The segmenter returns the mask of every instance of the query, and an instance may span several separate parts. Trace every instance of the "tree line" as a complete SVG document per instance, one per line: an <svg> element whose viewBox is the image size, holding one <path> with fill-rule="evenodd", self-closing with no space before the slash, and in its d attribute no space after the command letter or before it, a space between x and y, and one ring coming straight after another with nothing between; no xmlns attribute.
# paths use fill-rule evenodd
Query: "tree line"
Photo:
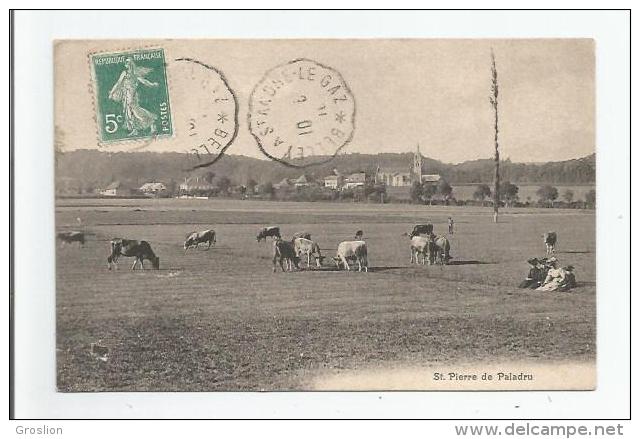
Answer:
<svg viewBox="0 0 640 439"><path fill-rule="evenodd" d="M110 153L94 150L76 150L56 153L56 178L73 180L75 186L79 186L83 192L88 193L97 188L104 187L117 179L136 188L149 181L161 181L167 184L173 182L179 184L189 177L202 176L211 170L218 178L227 177L235 184L245 184L250 179L255 179L260 185L269 181L274 184L285 178L298 178L302 171L285 167L271 161L239 156L225 156L211 168L198 171L191 171L192 164L184 153L127 152ZM513 163L508 160L500 161L500 174L502 179L518 184L591 184L595 182L595 155L580 159L540 164L526 163ZM364 154L353 154L341 155L323 165L306 168L309 179L321 181L336 169L346 174L348 170L374 173L379 166L383 172L391 169L408 171L412 160L412 153L383 153L374 155ZM493 160L475 160L453 165L426 158L423 160L425 171L431 174L439 174L451 184L465 184L493 181Z"/></svg>

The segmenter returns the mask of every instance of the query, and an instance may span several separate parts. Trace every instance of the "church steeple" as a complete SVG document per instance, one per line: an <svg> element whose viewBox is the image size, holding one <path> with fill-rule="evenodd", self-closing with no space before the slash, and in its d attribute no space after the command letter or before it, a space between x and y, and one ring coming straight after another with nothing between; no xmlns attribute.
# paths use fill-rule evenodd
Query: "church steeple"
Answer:
<svg viewBox="0 0 640 439"><path fill-rule="evenodd" d="M419 143L418 142L416 151L414 154L412 173L412 178L414 182L416 181L421 182L422 170L422 155L421 155Z"/></svg>

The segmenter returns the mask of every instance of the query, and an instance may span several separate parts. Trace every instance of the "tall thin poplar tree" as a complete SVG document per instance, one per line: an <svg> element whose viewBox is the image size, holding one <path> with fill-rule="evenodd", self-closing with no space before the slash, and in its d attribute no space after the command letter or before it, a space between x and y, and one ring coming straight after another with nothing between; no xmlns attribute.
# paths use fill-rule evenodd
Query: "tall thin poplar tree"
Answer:
<svg viewBox="0 0 640 439"><path fill-rule="evenodd" d="M498 135L499 131L498 124L498 98L499 92L498 81L498 77L493 50L491 52L491 94L489 98L490 104L492 105L494 112L494 135L495 153L494 157L495 167L493 199L494 209L494 222L498 222L499 197L500 189L499 158L499 148Z"/></svg>

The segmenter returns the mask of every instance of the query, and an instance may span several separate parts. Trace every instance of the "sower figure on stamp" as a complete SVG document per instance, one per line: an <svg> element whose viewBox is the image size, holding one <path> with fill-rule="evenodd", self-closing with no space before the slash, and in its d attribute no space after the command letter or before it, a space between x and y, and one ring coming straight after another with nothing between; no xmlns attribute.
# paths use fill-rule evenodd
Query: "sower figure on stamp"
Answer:
<svg viewBox="0 0 640 439"><path fill-rule="evenodd" d="M125 69L121 74L118 80L109 93L109 99L118 102L122 102L123 114L126 128L130 131L128 135L133 136L137 135L139 130L145 130L150 129L151 134L157 132L155 122L158 117L157 115L140 106L138 95L138 83L142 84L148 87L158 87L159 83L146 80L145 76L153 70L149 68L136 66L131 57L125 60Z"/></svg>

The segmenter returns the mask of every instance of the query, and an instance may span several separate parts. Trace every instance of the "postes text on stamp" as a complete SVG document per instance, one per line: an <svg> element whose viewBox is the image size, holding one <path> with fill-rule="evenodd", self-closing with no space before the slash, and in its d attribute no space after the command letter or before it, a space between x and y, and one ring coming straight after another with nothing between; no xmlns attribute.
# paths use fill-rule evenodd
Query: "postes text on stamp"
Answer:
<svg viewBox="0 0 640 439"><path fill-rule="evenodd" d="M352 94L340 73L332 68L307 59L297 59L269 70L255 87L250 97L248 118L250 131L264 154L270 158L292 167L303 167L326 162L335 156L353 137L355 118L355 102Z"/></svg>
<svg viewBox="0 0 640 439"><path fill-rule="evenodd" d="M90 59L96 97L96 112L99 141L105 143L152 138L163 136L171 136L173 132L164 51L160 48L97 54L90 55Z"/></svg>

